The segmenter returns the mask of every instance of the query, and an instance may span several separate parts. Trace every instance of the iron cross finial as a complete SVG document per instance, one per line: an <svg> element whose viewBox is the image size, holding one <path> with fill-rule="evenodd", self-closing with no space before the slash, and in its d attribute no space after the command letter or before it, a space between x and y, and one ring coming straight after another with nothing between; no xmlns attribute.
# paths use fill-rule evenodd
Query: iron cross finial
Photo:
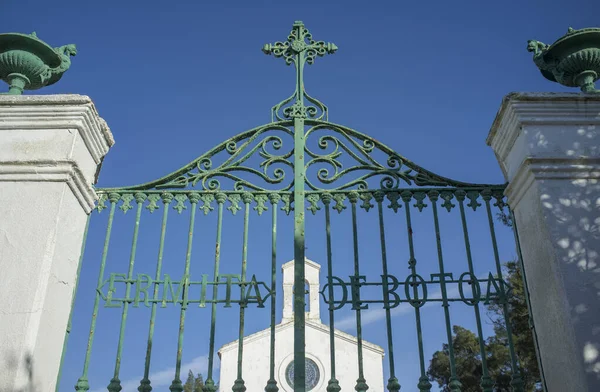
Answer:
<svg viewBox="0 0 600 392"><path fill-rule="evenodd" d="M327 107L319 101L309 96L305 91L303 79L304 63L313 64L317 56L321 57L327 54L333 54L338 48L335 44L328 42L314 40L311 34L301 21L296 21L286 41L277 41L272 44L265 44L262 49L265 54L277 57L283 57L287 65L294 64L296 69L296 89L293 95L273 107L273 122L276 119L281 121L296 117L306 118L308 117L320 119L327 116ZM305 98L315 106L304 106L304 100ZM282 110L283 106L292 102L294 103Z"/></svg>
<svg viewBox="0 0 600 392"><path fill-rule="evenodd" d="M296 21L293 26L292 31L285 42L278 41L273 44L264 44L262 51L268 55L272 54L276 57L283 57L288 65L295 61L298 66L301 55L304 54L305 60L308 64L312 64L316 56L323 56L326 54L333 54L338 48L335 44L322 41L315 41L309 31L304 25L302 21Z"/></svg>

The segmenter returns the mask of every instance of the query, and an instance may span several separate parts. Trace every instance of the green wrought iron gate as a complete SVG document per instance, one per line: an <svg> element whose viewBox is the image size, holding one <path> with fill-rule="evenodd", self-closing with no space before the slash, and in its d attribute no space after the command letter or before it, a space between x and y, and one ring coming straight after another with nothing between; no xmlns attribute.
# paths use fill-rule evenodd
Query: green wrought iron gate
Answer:
<svg viewBox="0 0 600 392"><path fill-rule="evenodd" d="M363 315L370 307L379 306L384 310L388 391L400 391L394 334L400 326L394 323L396 309L409 305L414 317L419 368L418 391L430 391L432 386L426 374L422 314L424 305L436 303L442 306L446 342L452 342L451 308L456 304L466 305L474 315L482 364L481 388L492 392L494 384L487 369L481 306L495 302L507 312L510 289L503 276L494 220L496 213L504 210L503 185L486 185L457 182L425 170L369 136L328 121L327 106L307 94L303 83L304 66L338 49L334 44L315 40L301 22L296 22L287 40L265 45L262 52L280 58L297 69L295 93L272 108L272 122L228 139L184 167L156 181L131 187L99 189L98 213L108 209L106 232L99 263L99 274L94 293L92 319L85 350L83 370L74 389L88 392L92 350L101 306L120 309L120 317L111 316L118 339L112 379L107 375L108 391L115 392L122 390L121 372L128 318L133 308L150 308L148 330L136 329L136 334L145 336L143 375L137 389L141 392L152 391L150 372L153 358L158 354L153 350L157 313L167 306L177 306L179 311L176 358L170 391L183 391L182 360L185 334L194 334L198 325L186 323L186 317L198 308L207 315L203 322L208 327L208 335L199 339L208 345L207 372L203 392L216 392L215 336L221 327L217 320L218 308L239 307L237 379L233 385L220 385L220 390L246 391L243 369L246 313L256 308L270 310L269 378L263 381L265 392L279 391L275 366L275 338L278 259L278 245L293 236L294 285L304 288L306 244L322 240L327 273L320 294L328 310L330 355L326 386L328 392L341 390L336 374L335 323L339 311L352 311L356 327L358 371L354 388L357 392L369 390L369 376L363 367ZM305 292L294 290L294 336L293 379L294 391L307 392L305 368ZM132 240L127 264L122 262L119 272L105 273L117 210L134 213ZM163 260L168 224L174 211L188 219L185 241L181 241L183 264L177 264L181 278L174 281L166 270L175 264ZM463 247L466 271L458 276L449 272L442 238L443 210L454 211L458 228L450 232L452 247ZM224 223L226 213L242 219L241 262L236 273L223 273L226 261L221 255L233 241L223 239L232 229ZM158 241L158 256L154 272L135 273L141 247L144 253L149 244L139 241L143 220L153 220ZM428 218L432 263L417 262L415 239L424 231L415 226L415 213ZM201 251L212 253L211 259L193 257L196 230L215 224L216 244ZM507 326L513 390L524 390L508 322ZM471 246L474 235L479 243L485 235L490 269L483 274ZM259 247L266 253L255 265L268 274L268 280L249 272L248 248ZM260 230L264 243L259 245L248 239L252 234L250 220L271 216ZM450 390L461 391L452 347L449 343ZM359 246L361 227L366 227L375 240L367 244L379 248L366 254ZM468 221L476 210L487 230L469 231ZM287 215L293 217L288 236L283 238L278 230ZM191 274L191 267L197 263L212 267L212 273ZM315 239L304 229L308 219L314 219ZM335 213L344 218L341 225L335 226ZM403 275L393 274L400 266L409 270ZM337 245L334 225L343 236ZM198 219L197 211L212 221ZM344 263L337 254L352 261ZM432 289L439 289L439 295L432 295Z"/></svg>

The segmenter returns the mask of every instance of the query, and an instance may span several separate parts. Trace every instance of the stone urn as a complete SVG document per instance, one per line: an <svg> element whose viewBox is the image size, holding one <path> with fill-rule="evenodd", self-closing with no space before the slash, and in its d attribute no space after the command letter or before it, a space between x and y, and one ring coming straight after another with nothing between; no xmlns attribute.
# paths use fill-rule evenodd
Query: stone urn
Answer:
<svg viewBox="0 0 600 392"><path fill-rule="evenodd" d="M53 48L39 39L35 33L30 34L8 33L0 34L0 78L10 85L8 93L0 93L5 94L20 95L25 90L35 90L56 83L70 66L71 62L70 57L76 55L77 51L74 44Z"/></svg>
<svg viewBox="0 0 600 392"><path fill-rule="evenodd" d="M587 28L576 30L569 28L567 34L550 45L534 40L529 40L527 50L534 53L533 60L545 78L569 87L580 87L583 93L600 93L595 87L595 83L600 77L600 28Z"/></svg>

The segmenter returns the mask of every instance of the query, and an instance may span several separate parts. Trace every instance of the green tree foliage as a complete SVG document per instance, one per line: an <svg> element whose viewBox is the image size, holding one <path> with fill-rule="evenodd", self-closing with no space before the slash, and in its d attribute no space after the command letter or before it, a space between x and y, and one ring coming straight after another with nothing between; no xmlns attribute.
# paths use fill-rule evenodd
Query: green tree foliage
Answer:
<svg viewBox="0 0 600 392"><path fill-rule="evenodd" d="M202 387L204 386L203 377L201 374L198 374L194 382L194 392L202 392Z"/></svg>
<svg viewBox="0 0 600 392"><path fill-rule="evenodd" d="M481 360L478 341L476 335L472 332L460 326L454 326L453 329L454 334L453 345L456 369L458 375L463 386L461 392L473 392L481 390L478 385L482 375ZM449 392L450 390L448 386L451 373L450 374L449 348L448 344L444 344L442 350L434 353L429 368L428 375L431 381L437 381L440 387L442 387L444 392Z"/></svg>
<svg viewBox="0 0 600 392"><path fill-rule="evenodd" d="M512 289L508 300L509 314L509 321L512 331L514 348L519 360L520 370L524 385L524 390L528 392L541 391L539 373L532 334L529 328L529 315L524 294L524 287L521 272L517 263L513 261L506 264L506 281ZM494 392L510 392L511 372L511 364L507 338L507 332L502 305L490 304L487 308L494 327L494 335L485 340L485 349L488 368L490 377L495 383ZM477 335L461 326L453 326L453 347L457 374L463 386L460 391L464 392L481 391L482 361ZM431 381L436 381L443 392L449 392L450 367L448 349L448 344L444 344L441 350L434 353L427 373Z"/></svg>
<svg viewBox="0 0 600 392"><path fill-rule="evenodd" d="M204 386L203 377L200 373L196 377L190 369L188 375L188 377L183 387L184 387L183 391L186 392L202 392L202 387Z"/></svg>
<svg viewBox="0 0 600 392"><path fill-rule="evenodd" d="M509 322L511 327L514 347L521 366L521 373L526 385L532 385L540 380L537 358L536 356L533 335L529 327L529 313L526 305L522 273L516 261L506 262L507 276L507 281L512 290L511 294L508 299L509 317ZM503 311L502 307L496 304L492 304L488 307L494 326L495 335L491 339L498 345L503 345L507 358L509 354L508 349L506 324L503 315Z"/></svg>

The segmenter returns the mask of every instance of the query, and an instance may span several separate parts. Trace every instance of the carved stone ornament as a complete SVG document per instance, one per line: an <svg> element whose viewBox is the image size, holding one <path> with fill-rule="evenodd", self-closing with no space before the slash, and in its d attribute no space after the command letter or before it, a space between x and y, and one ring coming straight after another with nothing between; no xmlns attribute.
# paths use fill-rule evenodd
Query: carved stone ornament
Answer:
<svg viewBox="0 0 600 392"><path fill-rule="evenodd" d="M534 53L533 61L540 70L543 76L549 80L570 87L580 87L583 93L599 93L594 84L600 77L600 28L587 28L576 30L569 28L567 34L560 38L550 46L535 40L529 40L527 50Z"/></svg>
<svg viewBox="0 0 600 392"><path fill-rule="evenodd" d="M0 34L0 78L10 85L8 93L0 93L1 94L21 95L24 90L35 90L56 83L69 68L71 64L70 57L78 54L74 44L53 48L38 38L35 32L29 35L17 33L8 33Z"/></svg>

